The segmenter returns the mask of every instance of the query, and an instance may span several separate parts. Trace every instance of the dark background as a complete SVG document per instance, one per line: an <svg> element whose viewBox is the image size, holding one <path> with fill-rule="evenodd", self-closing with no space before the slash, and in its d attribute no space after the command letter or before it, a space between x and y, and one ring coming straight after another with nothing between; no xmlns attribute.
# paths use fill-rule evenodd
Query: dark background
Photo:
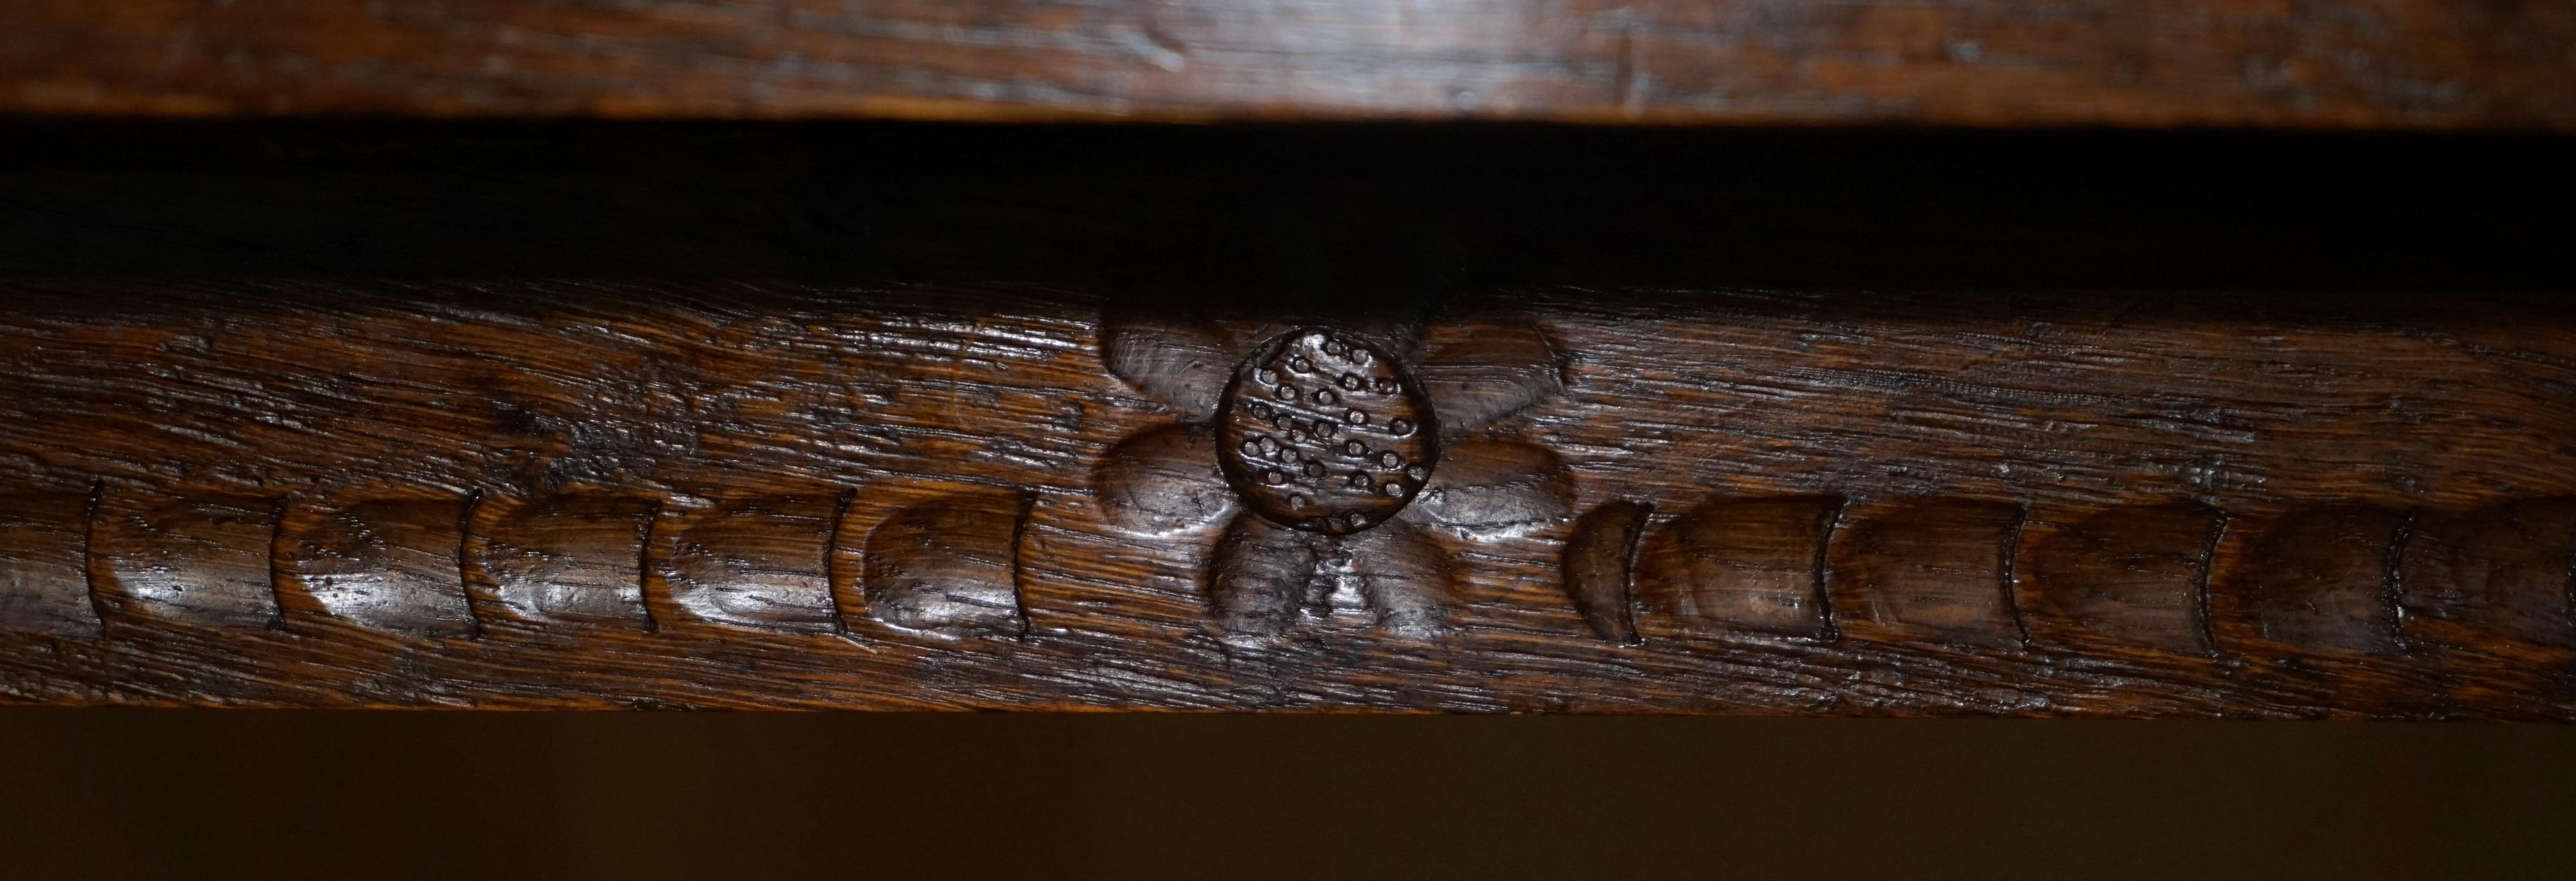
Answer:
<svg viewBox="0 0 2576 881"><path fill-rule="evenodd" d="M2328 723L1044 715L525 714L13 709L0 712L0 873L10 877L1189 877L2565 877L2576 864L2576 727ZM1864 287L1912 297L1973 288L2042 296L2106 288L2311 306L2463 293L2551 297L2570 291L2576 140L2553 136L2211 132L1584 129L1432 126L1159 128L310 121L203 123L0 120L0 275L23 277L750 277L826 283L992 278L1104 291L1226 296L1413 283Z"/></svg>
<svg viewBox="0 0 2576 881"><path fill-rule="evenodd" d="M2576 859L2576 727L2436 724L1784 719L1278 716L460 713L15 709L0 714L0 847L15 878L387 877L1524 878L1734 877L1946 878L2560 878Z"/></svg>
<svg viewBox="0 0 2576 881"><path fill-rule="evenodd" d="M2274 292L2320 299L2471 291L2566 292L2575 276L2576 137L2509 133L1855 129L1761 130L1442 125L1158 127L309 120L210 122L0 118L0 275L118 277L341 276L365 278L740 277L831 283L980 279L1126 292L1146 288L1221 299L1406 284L1422 273L1460 274L1471 284L1818 287L1920 292L1949 290Z"/></svg>

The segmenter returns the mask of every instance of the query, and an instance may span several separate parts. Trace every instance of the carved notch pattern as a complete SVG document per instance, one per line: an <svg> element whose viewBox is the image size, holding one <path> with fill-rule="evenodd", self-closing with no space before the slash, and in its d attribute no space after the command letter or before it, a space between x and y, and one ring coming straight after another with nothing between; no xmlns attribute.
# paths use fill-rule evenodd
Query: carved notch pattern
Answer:
<svg viewBox="0 0 2576 881"><path fill-rule="evenodd" d="M2465 642L2498 640L2541 648L2576 647L2576 499L2519 499L2460 515L2429 516L2369 506L2327 505L2288 510L2251 537L2224 574L2216 562L2232 518L2221 509L2189 502L2124 505L2097 511L2071 523L2028 525L2018 505L1960 499L1906 499L1852 512L1834 497L1713 498L1649 530L1630 564L1612 551L1646 509L1617 501L1585 515L1564 554L1568 596L1602 636L1627 642L1618 604L1632 591L1638 635L1680 639L1735 634L1831 641L1847 634L1836 618L1837 594L1860 619L1848 632L1861 639L2017 649L2088 641L2194 655L2222 653L2222 637L2321 655L2387 656L2419 637Z"/></svg>
<svg viewBox="0 0 2576 881"><path fill-rule="evenodd" d="M1028 621L1017 590L1019 542L1031 501L1021 494L969 491L933 496L863 526L848 519L848 496L752 497L681 511L654 497L597 492L484 504L471 497L333 497L316 502L108 493L100 505L74 493L0 496L0 630L61 636L98 636L102 616L215 628L340 626L422 639L482 639L487 625L520 632L566 628L656 629L674 623L799 633L846 632L833 573L843 530L864 530L855 547L851 607L892 628L944 635L1025 633ZM679 621L657 620L656 606L674 609Z"/></svg>

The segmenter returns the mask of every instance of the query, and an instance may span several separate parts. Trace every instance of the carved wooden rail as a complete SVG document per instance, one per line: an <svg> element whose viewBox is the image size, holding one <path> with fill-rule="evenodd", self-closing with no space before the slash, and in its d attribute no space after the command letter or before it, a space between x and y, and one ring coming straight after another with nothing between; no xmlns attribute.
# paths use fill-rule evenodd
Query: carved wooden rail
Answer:
<svg viewBox="0 0 2576 881"><path fill-rule="evenodd" d="M0 691L30 701L309 705L1302 708L2177 716L2576 718L2576 322L2521 300L1928 296L1528 289L1319 316L1287 304L1149 305L1020 287L838 290L725 283L159 285L16 281L0 341L8 492L0 507Z"/></svg>

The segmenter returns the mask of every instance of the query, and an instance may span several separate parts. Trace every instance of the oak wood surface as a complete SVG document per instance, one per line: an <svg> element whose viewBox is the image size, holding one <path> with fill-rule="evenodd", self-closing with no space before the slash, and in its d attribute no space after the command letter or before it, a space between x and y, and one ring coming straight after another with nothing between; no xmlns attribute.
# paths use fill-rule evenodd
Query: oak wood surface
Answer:
<svg viewBox="0 0 2576 881"><path fill-rule="evenodd" d="M53 124L13 128L0 272L0 691L26 702L318 706L1256 709L2565 719L2576 713L2570 597L2576 337L2541 206L2569 192L2550 142L1880 134L1574 138L1532 131L1149 133L744 128ZM1353 505L1357 497L1286 490L1357 473L1405 504L1346 533L1297 528L1296 504ZM2335 184L2395 157L2433 170L2360 193ZM2174 199L2193 151L2239 160ZM1328 174L1268 160L1320 151L1362 158ZM1372 365L1335 377L1319 353Z"/></svg>
<svg viewBox="0 0 2576 881"><path fill-rule="evenodd" d="M1187 419L1106 368L1099 295L1017 288L805 288L718 283L512 285L168 284L14 281L1 438L15 507L94 493L87 533L12 531L12 560L87 555L88 579L39 566L10 581L54 608L97 596L103 635L63 634L50 613L14 620L0 657L10 694L31 700L315 705L1319 708L2564 718L2571 712L2570 536L2555 498L2576 493L2569 316L2514 300L2452 300L2317 317L2245 303L2178 305L2130 297L1894 299L1864 295L1496 290L1433 317L1482 334L1539 326L1564 371L1564 391L1448 445L1415 519L1317 544L1247 513L1164 529L1117 529L1095 472L1119 442ZM1639 605L1644 642L1603 635L1566 588L1566 543L1585 544L1571 512L1650 504L1647 546L1677 555L1634 589L1698 599ZM452 579L392 562L394 540L345 538L350 520L386 522L419 498L473 501ZM429 620L404 627L333 609L312 564L270 565L288 548L331 545ZM1320 608L1263 618L1225 592L1230 577L1318 579ZM1731 509L1742 525L1671 543L1725 501L1822 496L1839 504L1823 534L1813 504ZM409 546L442 553L452 507L425 507ZM1803 626L1776 617L1803 589L1825 597ZM788 512L726 530L682 524L765 509ZM1779 545L1729 569L1729 535ZM785 617L708 609L805 609Z"/></svg>
<svg viewBox="0 0 2576 881"><path fill-rule="evenodd" d="M524 3L501 0L223 2L219 0L37 0L0 6L0 109L18 112L190 116L301 114L1006 120L1488 119L1669 123L2224 126L2367 128L2567 128L2576 124L2576 11L2559 2L2098 0L2037 4L1894 0L1848 3L1670 0L1614 4L1549 0L1238 0L972 3L652 0L640 3Z"/></svg>

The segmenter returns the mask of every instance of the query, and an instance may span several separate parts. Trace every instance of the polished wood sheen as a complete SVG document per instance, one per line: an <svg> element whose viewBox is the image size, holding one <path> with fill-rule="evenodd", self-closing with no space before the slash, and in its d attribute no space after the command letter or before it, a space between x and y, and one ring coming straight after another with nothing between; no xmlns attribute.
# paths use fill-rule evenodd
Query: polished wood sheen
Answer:
<svg viewBox="0 0 2576 881"><path fill-rule="evenodd" d="M1546 0L1257 0L942 3L917 0L561 3L508 0L28 0L0 5L0 110L43 113L191 116L286 114L1010 120L1191 120L1506 119L1580 122L2504 128L2576 128L2576 8L2550 0L2321 0L2080 0L2039 4L1912 0L1835 3L1663 0L1619 4Z"/></svg>
<svg viewBox="0 0 2576 881"><path fill-rule="evenodd" d="M1321 312L1295 299L1162 298L1012 283L155 281L24 277L6 283L0 382L0 691L30 702L326 706L1283 709L2576 719L2576 397L2576 318L2547 302L2505 295L2317 301L2276 295L1896 295L1513 285L1395 294ZM1341 459L1376 486L1365 525L1306 528L1261 469ZM1280 341L1374 359L1370 375L1328 376L1266 422L1223 388L1266 369L1293 385L1303 350ZM1314 431L1321 388L1402 404L1416 434ZM1299 433L1293 445L1219 444L1219 418Z"/></svg>

